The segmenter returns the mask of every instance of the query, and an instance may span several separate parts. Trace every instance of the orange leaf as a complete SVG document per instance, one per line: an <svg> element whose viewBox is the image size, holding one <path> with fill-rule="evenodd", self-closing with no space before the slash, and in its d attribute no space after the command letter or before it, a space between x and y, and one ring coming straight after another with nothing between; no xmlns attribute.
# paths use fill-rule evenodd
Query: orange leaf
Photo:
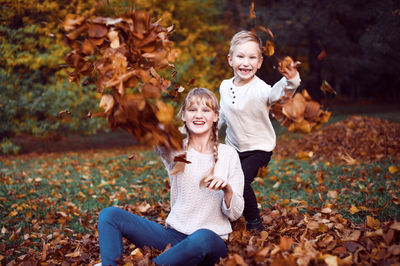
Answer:
<svg viewBox="0 0 400 266"><path fill-rule="evenodd" d="M252 20L256 18L255 7L254 1L252 1L251 4L249 14L249 20Z"/></svg>
<svg viewBox="0 0 400 266"><path fill-rule="evenodd" d="M281 250L286 251L288 251L292 249L292 245L294 242L292 238L287 236L280 236L280 242L279 246Z"/></svg>
<svg viewBox="0 0 400 266"><path fill-rule="evenodd" d="M369 228L374 229L378 229L380 226L380 221L368 215L366 218L366 223Z"/></svg>
<svg viewBox="0 0 400 266"><path fill-rule="evenodd" d="M267 40L264 47L264 54L267 56L272 56L275 52L275 47L273 43L274 42L272 42L268 40Z"/></svg>

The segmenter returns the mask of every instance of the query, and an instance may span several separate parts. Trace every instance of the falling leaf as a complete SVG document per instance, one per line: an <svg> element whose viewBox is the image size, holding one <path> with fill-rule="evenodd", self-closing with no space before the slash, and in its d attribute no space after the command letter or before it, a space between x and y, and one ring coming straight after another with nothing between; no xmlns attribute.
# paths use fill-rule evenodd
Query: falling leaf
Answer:
<svg viewBox="0 0 400 266"><path fill-rule="evenodd" d="M324 79L321 86L321 90L325 93L328 93L337 94L336 92L329 83L325 80Z"/></svg>
<svg viewBox="0 0 400 266"><path fill-rule="evenodd" d="M278 64L278 69L281 73L285 72L287 67L288 67L295 62L293 60L290 56L287 56L282 59L284 60L279 61Z"/></svg>
<svg viewBox="0 0 400 266"><path fill-rule="evenodd" d="M252 1L250 7L249 16L249 20L252 20L256 18L255 7L254 1Z"/></svg>
<svg viewBox="0 0 400 266"><path fill-rule="evenodd" d="M190 164L191 162L186 160L186 154L180 154L182 155L178 155L174 157L174 162L182 162L186 164Z"/></svg>
<svg viewBox="0 0 400 266"><path fill-rule="evenodd" d="M267 39L264 47L264 53L266 56L270 56L274 55L275 51L275 47L273 43L274 42L272 42L268 40Z"/></svg>
<svg viewBox="0 0 400 266"><path fill-rule="evenodd" d="M318 56L317 55L317 60L320 61L322 61L327 55L327 54L326 50L322 50Z"/></svg>
<svg viewBox="0 0 400 266"><path fill-rule="evenodd" d="M272 31L268 28L260 25L256 25L258 26L255 26L255 29L262 31L266 33L273 39L274 39L274 35Z"/></svg>
<svg viewBox="0 0 400 266"><path fill-rule="evenodd" d="M107 114L109 114L114 106L115 103L114 98L112 95L108 94L104 94L101 98L101 100L99 106L100 107L104 109L104 113Z"/></svg>

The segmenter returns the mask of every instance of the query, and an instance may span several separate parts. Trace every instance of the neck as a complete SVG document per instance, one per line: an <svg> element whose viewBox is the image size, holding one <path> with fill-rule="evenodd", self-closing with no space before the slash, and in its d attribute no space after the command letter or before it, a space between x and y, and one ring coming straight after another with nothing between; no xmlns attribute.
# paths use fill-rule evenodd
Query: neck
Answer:
<svg viewBox="0 0 400 266"><path fill-rule="evenodd" d="M210 141L211 135L212 134L208 134L206 135L198 136L198 135L190 137L189 147L191 147L195 149L197 151L203 153L212 153L213 149L211 139Z"/></svg>
<svg viewBox="0 0 400 266"><path fill-rule="evenodd" d="M245 85L249 83L254 77L254 76L250 78L245 80L241 79L238 77L234 77L233 84L238 87L244 86Z"/></svg>

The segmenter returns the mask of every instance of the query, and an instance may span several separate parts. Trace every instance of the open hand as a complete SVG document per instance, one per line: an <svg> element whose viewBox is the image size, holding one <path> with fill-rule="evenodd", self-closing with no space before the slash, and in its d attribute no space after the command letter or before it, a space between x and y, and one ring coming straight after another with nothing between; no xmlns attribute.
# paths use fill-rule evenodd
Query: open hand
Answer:
<svg viewBox="0 0 400 266"><path fill-rule="evenodd" d="M285 59L278 63L278 69L283 76L285 76L287 80L294 78L297 74L298 71L297 70L298 66L302 64L301 63L300 61L296 61L294 62L291 58L287 56Z"/></svg>
<svg viewBox="0 0 400 266"><path fill-rule="evenodd" d="M216 190L223 190L224 192L231 191L232 189L231 187L224 179L216 177L210 176L211 177L207 177L204 181L206 187L211 190L211 189Z"/></svg>

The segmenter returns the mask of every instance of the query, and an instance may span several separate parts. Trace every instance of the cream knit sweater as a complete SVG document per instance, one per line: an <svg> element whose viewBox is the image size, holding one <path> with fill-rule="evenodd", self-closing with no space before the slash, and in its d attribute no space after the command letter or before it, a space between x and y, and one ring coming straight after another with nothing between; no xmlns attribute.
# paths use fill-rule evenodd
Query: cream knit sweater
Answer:
<svg viewBox="0 0 400 266"><path fill-rule="evenodd" d="M211 167L214 159L213 154L206 154L198 152L190 147L187 153L187 160L192 163L186 164L184 172L179 173L176 175L169 175L171 188L170 197L171 210L166 220L167 225L182 233L189 235L199 229L209 229L226 239L232 230L230 222L239 218L243 212L244 204L243 194L244 178L239 158L237 152L232 148L224 144L219 144L218 151L218 160L215 167L214 176L227 180L233 190L233 195L228 209L226 205L223 191L210 190L200 185L201 179L207 174ZM160 155L169 173L176 164L172 161L176 153L171 153L164 149L158 147L156 150Z"/></svg>
<svg viewBox="0 0 400 266"><path fill-rule="evenodd" d="M288 80L284 77L280 80L272 87L256 76L248 83L240 87L233 85L233 78L223 81L220 86L220 113L219 126L225 123L227 125L225 142L240 152L253 150L272 151L276 144L276 136L271 122L269 116L269 106L276 101L287 92L294 93L301 81L298 73L295 78Z"/></svg>

